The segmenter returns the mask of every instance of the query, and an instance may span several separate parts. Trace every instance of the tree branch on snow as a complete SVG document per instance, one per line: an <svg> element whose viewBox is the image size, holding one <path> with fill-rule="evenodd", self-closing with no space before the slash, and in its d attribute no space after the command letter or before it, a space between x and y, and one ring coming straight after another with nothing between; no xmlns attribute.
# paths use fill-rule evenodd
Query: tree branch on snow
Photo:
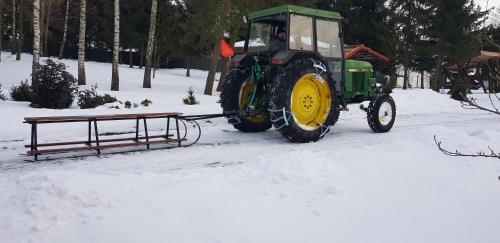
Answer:
<svg viewBox="0 0 500 243"><path fill-rule="evenodd" d="M500 97L496 94L489 94L489 98L492 108L487 108L478 104L476 98L465 98L466 101L461 101L461 106L465 109L476 110L480 110L490 112L495 114L500 115L500 110L497 106L500 106ZM497 102L499 103L496 105L494 104ZM495 98L497 99L495 101L494 97Z"/></svg>
<svg viewBox="0 0 500 243"><path fill-rule="evenodd" d="M486 152L482 151L470 154L466 154L461 152L457 150L453 151L450 151L442 147L442 141L438 141L436 137L436 135L434 135L434 139L435 143L440 151L444 153L445 155L457 157L476 157L491 158L495 158L500 159L500 153L496 152L490 147L488 145L488 148L489 152Z"/></svg>
<svg viewBox="0 0 500 243"><path fill-rule="evenodd" d="M500 102L500 97L496 94L489 94L489 98L492 108L487 108L478 104L476 98L465 98L465 101L461 101L462 107L465 109L476 110L480 110L490 112L495 114L500 115L500 108L499 110ZM479 152L468 154L463 153L457 150L452 151L445 149L442 145L442 141L438 141L435 134L434 139L435 143L440 151L446 155L450 156L471 157L495 158L500 159L500 153L495 151L488 145L488 152L481 151Z"/></svg>

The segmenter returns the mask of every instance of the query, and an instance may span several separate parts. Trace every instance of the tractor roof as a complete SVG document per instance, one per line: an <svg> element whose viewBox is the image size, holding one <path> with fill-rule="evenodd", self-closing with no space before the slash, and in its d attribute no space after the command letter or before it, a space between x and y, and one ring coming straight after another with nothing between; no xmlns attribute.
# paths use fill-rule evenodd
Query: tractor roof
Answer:
<svg viewBox="0 0 500 243"><path fill-rule="evenodd" d="M293 5L283 5L281 6L265 9L250 13L247 17L251 20L272 15L278 14L291 13L295 13L303 15L320 17L325 18L339 20L343 17L337 12L328 11L310 8L297 6Z"/></svg>

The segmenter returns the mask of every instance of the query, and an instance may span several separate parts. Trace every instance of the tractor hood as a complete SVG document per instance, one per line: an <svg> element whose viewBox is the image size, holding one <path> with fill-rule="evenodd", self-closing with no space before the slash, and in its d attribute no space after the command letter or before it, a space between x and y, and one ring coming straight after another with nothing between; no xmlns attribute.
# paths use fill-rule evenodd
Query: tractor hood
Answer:
<svg viewBox="0 0 500 243"><path fill-rule="evenodd" d="M345 70L348 72L361 72L372 71L373 67L372 66L369 62L356 60L346 60L345 63Z"/></svg>

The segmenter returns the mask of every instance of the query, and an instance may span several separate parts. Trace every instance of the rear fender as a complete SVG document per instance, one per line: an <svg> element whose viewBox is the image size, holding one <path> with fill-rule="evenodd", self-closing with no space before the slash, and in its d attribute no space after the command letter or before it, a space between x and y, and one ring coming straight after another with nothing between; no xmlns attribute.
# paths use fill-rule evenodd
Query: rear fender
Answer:
<svg viewBox="0 0 500 243"><path fill-rule="evenodd" d="M280 65L287 64L294 61L298 59L311 58L324 62L323 58L318 53L305 51L291 50L285 50L283 51L277 52L272 58L272 64L275 65Z"/></svg>

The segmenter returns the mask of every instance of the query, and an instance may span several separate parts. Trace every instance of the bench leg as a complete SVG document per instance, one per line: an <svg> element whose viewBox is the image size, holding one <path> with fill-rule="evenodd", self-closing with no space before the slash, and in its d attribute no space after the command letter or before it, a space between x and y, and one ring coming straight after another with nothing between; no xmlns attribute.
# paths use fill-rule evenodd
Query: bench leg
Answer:
<svg viewBox="0 0 500 243"><path fill-rule="evenodd" d="M170 117L167 117L167 123L166 132L166 136L165 140L166 138L166 143L168 143L169 136L170 122Z"/></svg>
<svg viewBox="0 0 500 243"><path fill-rule="evenodd" d="M139 140L139 118L137 118L136 121L136 137L135 141L138 142Z"/></svg>
<svg viewBox="0 0 500 243"><path fill-rule="evenodd" d="M147 148L149 151L150 147L149 141L148 130L147 125L146 118L143 119L144 124L145 136L147 144Z"/></svg>
<svg viewBox="0 0 500 243"><path fill-rule="evenodd" d="M90 121L88 121L88 140L87 145L90 146L92 145L92 140L91 135L92 125L91 127L92 122Z"/></svg>
<svg viewBox="0 0 500 243"><path fill-rule="evenodd" d="M180 132L179 125L179 121L177 117L175 118L176 124L176 129L178 142L178 146L181 147Z"/></svg>
<svg viewBox="0 0 500 243"><path fill-rule="evenodd" d="M37 126L36 122L31 124L32 125L31 138L31 142L30 149L32 152L37 150ZM34 160L37 161L38 159L38 154L34 154Z"/></svg>
<svg viewBox="0 0 500 243"><path fill-rule="evenodd" d="M100 149L99 148L100 144L99 146L99 138L97 124L96 120L94 120L94 126L95 134L96 142L97 150L97 154L100 155L101 153Z"/></svg>

